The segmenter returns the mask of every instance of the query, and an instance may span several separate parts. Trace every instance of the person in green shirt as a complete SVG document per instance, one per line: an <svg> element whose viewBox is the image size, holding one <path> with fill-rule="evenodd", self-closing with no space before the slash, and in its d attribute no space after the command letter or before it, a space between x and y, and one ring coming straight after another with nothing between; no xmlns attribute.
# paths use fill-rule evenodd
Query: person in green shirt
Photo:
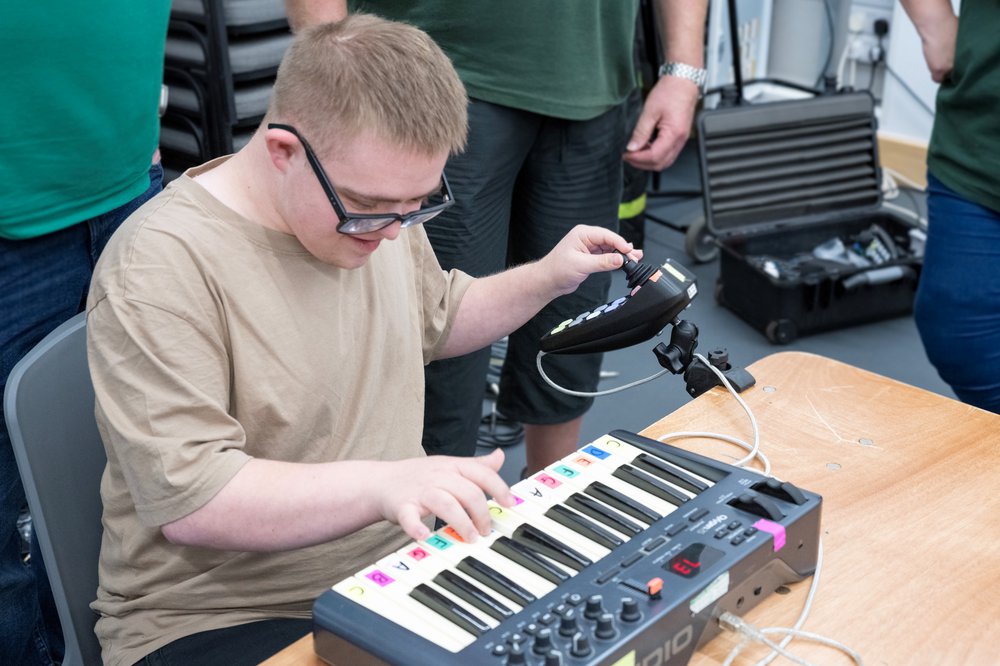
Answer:
<svg viewBox="0 0 1000 666"><path fill-rule="evenodd" d="M928 204L929 222L926 252L915 304L915 319L929 359L962 401L1000 414L1000 116L996 113L1000 103L1000 42L996 35L1000 25L1000 3L988 0L963 0L957 18L949 0L902 0L921 37L925 59L933 79L941 84L937 95L935 119L928 154Z"/></svg>
<svg viewBox="0 0 1000 666"><path fill-rule="evenodd" d="M169 1L133 2L117 0L100 3L60 3L56 14L48 3L4 3L0 58L0 252L0 350L0 392L15 364L43 337L83 308L94 264L105 243L124 218L161 188L162 171L155 155L159 133L158 115ZM16 524L27 503L3 417L0 413L0 663L25 665L60 663L63 640L40 554L33 539L29 563L22 557L22 537Z"/></svg>
<svg viewBox="0 0 1000 666"><path fill-rule="evenodd" d="M673 162L688 137L702 79L706 0L657 0L667 65L648 97L635 127L629 127L626 99L637 85L633 51L638 0L551 0L544 2L501 3L485 0L442 3L401 0L351 0L350 8L410 23L426 31L451 58L469 94L469 141L464 153L450 158L446 169L457 203L427 230L440 264L480 276L541 258L576 223L617 229L623 179L622 160L642 169L661 170ZM499 412L524 424L528 472L535 471L577 449L583 416L593 399L556 392L543 381L535 367L539 338L558 324L606 301L611 277L595 274L573 294L559 299L510 336L500 382ZM490 349L434 364L427 368L424 446L428 452L471 456L475 451ZM596 390L602 355L547 356L545 364L560 385L580 392ZM346 0L285 0L292 28L341 19L348 11Z"/></svg>

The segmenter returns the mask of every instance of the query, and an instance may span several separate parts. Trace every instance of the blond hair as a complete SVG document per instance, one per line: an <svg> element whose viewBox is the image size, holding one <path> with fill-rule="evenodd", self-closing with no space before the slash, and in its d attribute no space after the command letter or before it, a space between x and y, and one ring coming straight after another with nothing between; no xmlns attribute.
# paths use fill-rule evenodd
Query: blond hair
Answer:
<svg viewBox="0 0 1000 666"><path fill-rule="evenodd" d="M430 155L446 150L453 154L463 150L467 132L467 100L464 88L449 59L427 34L414 27L364 14L353 14L339 22L314 26L299 33L285 54L277 74L266 121L295 124L317 150L334 149L346 139L368 132L403 149Z"/></svg>

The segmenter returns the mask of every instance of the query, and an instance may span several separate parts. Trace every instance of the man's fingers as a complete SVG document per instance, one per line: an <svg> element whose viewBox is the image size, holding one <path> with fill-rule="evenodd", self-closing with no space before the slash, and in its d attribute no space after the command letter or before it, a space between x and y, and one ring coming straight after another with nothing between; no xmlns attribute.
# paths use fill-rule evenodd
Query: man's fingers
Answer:
<svg viewBox="0 0 1000 666"><path fill-rule="evenodd" d="M629 140L626 150L630 152L637 151L644 148L649 143L656 125L656 117L645 108L644 108Z"/></svg>
<svg viewBox="0 0 1000 666"><path fill-rule="evenodd" d="M480 532L478 525L484 521L479 512L486 516L485 520L488 526L489 520L487 506L484 498L480 495L478 500L481 510L471 510L477 517L475 521L470 514L470 509L462 504L459 498L454 495L453 491L436 488L425 494L424 505L430 512L449 525L468 543L473 543L478 539Z"/></svg>
<svg viewBox="0 0 1000 666"><path fill-rule="evenodd" d="M497 500L503 506L512 506L515 502L508 486L498 474L500 464L494 467L490 459L497 457L502 465L503 455L501 449L496 449L486 456L477 457L473 460L484 462L480 465L470 465L461 469L461 474L483 492Z"/></svg>
<svg viewBox="0 0 1000 666"><path fill-rule="evenodd" d="M420 541L429 537L430 531L427 526L423 523L420 511L416 504L410 503L406 503L399 508L396 515L396 522L407 535L416 541Z"/></svg>

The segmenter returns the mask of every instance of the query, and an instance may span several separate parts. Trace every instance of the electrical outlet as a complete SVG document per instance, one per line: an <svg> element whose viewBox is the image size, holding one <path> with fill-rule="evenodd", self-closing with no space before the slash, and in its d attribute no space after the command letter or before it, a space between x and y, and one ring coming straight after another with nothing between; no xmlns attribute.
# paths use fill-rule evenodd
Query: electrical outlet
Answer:
<svg viewBox="0 0 1000 666"><path fill-rule="evenodd" d="M860 34L853 37L848 52L848 58L861 63L873 63L877 59L878 49L878 43L877 39L874 35L864 34Z"/></svg>

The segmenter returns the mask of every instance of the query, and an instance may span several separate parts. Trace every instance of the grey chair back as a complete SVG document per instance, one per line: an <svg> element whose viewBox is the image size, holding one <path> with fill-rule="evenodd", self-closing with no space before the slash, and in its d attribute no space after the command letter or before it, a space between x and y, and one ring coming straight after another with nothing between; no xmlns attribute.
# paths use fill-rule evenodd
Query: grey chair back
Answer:
<svg viewBox="0 0 1000 666"><path fill-rule="evenodd" d="M94 417L94 393L87 364L85 316L82 312L53 331L16 365L8 379L4 397L4 409L12 444L67 645L63 665L101 664L100 647L94 632L97 616L89 607L98 587L98 560L102 535L100 482L107 459Z"/></svg>

